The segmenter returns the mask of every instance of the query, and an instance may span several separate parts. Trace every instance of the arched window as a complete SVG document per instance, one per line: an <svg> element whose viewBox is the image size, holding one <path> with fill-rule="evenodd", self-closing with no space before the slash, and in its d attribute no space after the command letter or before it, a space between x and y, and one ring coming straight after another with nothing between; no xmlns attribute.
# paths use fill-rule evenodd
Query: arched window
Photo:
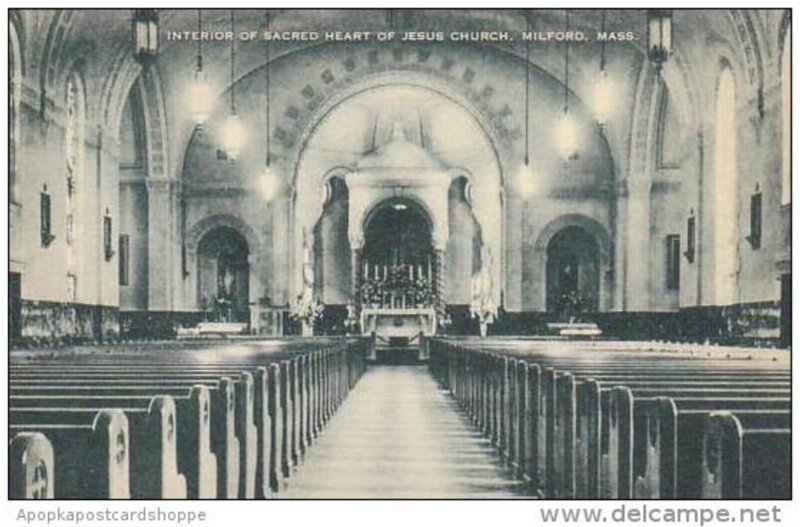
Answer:
<svg viewBox="0 0 800 527"><path fill-rule="evenodd" d="M80 193L83 182L82 177L85 125L85 105L84 94L79 77L74 73L68 77L66 91L65 153L66 185L66 239L68 247L67 252L67 283L68 299L74 301L77 295L77 255L81 253L76 247L81 224L79 220L81 208L80 199Z"/></svg>
<svg viewBox="0 0 800 527"><path fill-rule="evenodd" d="M736 96L734 78L730 67L725 66L720 75L717 87L714 123L713 185L711 192L714 197L713 203L714 227L714 250L715 304L720 305L728 305L734 303L736 281L735 277L737 250L737 170Z"/></svg>
<svg viewBox="0 0 800 527"><path fill-rule="evenodd" d="M9 24L10 29L9 38L9 133L9 159L8 163L9 173L9 198L12 203L17 202L17 176L18 172L17 153L17 145L19 129L19 110L21 91L21 55L17 33L14 24Z"/></svg>
<svg viewBox="0 0 800 527"><path fill-rule="evenodd" d="M783 49L781 57L782 62L781 67L782 115L782 156L781 179L781 204L787 204L791 203L791 36L791 29L788 25L784 38Z"/></svg>

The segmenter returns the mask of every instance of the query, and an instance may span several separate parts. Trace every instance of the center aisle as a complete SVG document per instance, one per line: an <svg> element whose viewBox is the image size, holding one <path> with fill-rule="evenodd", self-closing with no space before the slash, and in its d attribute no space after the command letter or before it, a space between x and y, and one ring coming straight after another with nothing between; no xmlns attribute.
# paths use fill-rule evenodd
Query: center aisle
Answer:
<svg viewBox="0 0 800 527"><path fill-rule="evenodd" d="M349 395L288 484L286 491L280 494L279 498L442 498L491 499L524 497L524 486L520 480L512 478L509 470L503 467L487 439L471 427L455 403L437 384L424 366L371 366Z"/></svg>

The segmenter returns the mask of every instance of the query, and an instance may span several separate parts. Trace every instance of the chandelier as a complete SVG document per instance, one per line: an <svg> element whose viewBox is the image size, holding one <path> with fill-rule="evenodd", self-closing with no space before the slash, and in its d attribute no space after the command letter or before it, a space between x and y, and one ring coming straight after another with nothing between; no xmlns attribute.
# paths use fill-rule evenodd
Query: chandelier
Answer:
<svg viewBox="0 0 800 527"><path fill-rule="evenodd" d="M230 104L230 114L223 125L222 136L222 146L229 160L235 161L238 157L244 145L245 139L244 127L236 111L235 88L235 40L232 39L230 45ZM235 36L235 18L234 11L230 10L231 32Z"/></svg>
<svg viewBox="0 0 800 527"><path fill-rule="evenodd" d="M600 127L604 128L610 118L614 105L615 95L612 84L606 65L606 43L604 38L601 42L600 64L595 81L593 95L594 99L593 104L595 119ZM605 34L606 28L606 10L602 10L601 33Z"/></svg>
<svg viewBox="0 0 800 527"><path fill-rule="evenodd" d="M269 40L266 40L265 49L265 136L266 140L265 157L265 168L261 178L260 184L262 197L268 202L272 201L278 194L280 187L280 180L271 167L270 114L270 47ZM269 11L265 9L265 31L268 32L270 25L270 18Z"/></svg>
<svg viewBox="0 0 800 527"><path fill-rule="evenodd" d="M555 131L555 137L559 155L564 162L568 161L577 157L578 145L576 125L570 112L569 103L569 39L564 42L565 49L564 64L564 97L563 112L556 124ZM569 10L565 10L565 34L569 34Z"/></svg>
<svg viewBox="0 0 800 527"><path fill-rule="evenodd" d="M200 129L210 117L212 95L210 87L208 83L206 74L203 68L202 39L198 39L197 44L197 54L194 75L190 93L191 115L194 124ZM197 9L198 34L202 34L202 10Z"/></svg>

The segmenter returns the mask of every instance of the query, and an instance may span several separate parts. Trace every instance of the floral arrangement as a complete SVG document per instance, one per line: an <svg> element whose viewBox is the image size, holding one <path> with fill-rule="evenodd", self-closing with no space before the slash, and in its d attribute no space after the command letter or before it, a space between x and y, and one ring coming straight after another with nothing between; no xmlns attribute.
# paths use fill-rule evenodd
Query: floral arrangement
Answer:
<svg viewBox="0 0 800 527"><path fill-rule="evenodd" d="M292 307L290 313L290 318L307 324L312 327L323 317L324 305L314 298L307 298L303 295L299 295L296 302Z"/></svg>
<svg viewBox="0 0 800 527"><path fill-rule="evenodd" d="M579 294L573 290L560 295L560 305L563 316L569 319L573 319L583 308L583 300Z"/></svg>
<svg viewBox="0 0 800 527"><path fill-rule="evenodd" d="M498 314L498 308L489 294L477 299L473 299L473 302L470 307L470 311L472 318L477 318L479 321L491 323L495 320Z"/></svg>

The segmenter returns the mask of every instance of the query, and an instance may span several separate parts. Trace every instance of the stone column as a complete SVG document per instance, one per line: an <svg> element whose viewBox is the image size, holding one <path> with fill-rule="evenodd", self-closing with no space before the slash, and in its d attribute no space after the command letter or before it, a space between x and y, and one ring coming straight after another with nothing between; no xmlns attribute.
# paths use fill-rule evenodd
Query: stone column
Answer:
<svg viewBox="0 0 800 527"><path fill-rule="evenodd" d="M626 307L625 297L626 285L626 266L627 262L626 255L627 196L628 198L627 185L627 181L623 180L618 183L615 189L614 216L614 225L612 234L614 238L614 283L612 309L616 311L625 311Z"/></svg>
<svg viewBox="0 0 800 527"><path fill-rule="evenodd" d="M361 301L359 293L363 277L361 269L362 265L362 249L359 247L351 249L351 300L357 314L360 311Z"/></svg>
<svg viewBox="0 0 800 527"><path fill-rule="evenodd" d="M629 195L626 200L625 237L626 262L625 269L625 311L648 311L650 307L650 268L649 264L650 244L650 186L649 181L629 181Z"/></svg>
<svg viewBox="0 0 800 527"><path fill-rule="evenodd" d="M434 263L433 267L434 271L433 283L434 295L436 304L435 307L439 326L441 327L446 315L446 306L445 293L446 289L445 272L445 267L444 250L440 249L434 249Z"/></svg>
<svg viewBox="0 0 800 527"><path fill-rule="evenodd" d="M152 311L166 311L172 309L173 231L171 218L174 186L171 180L163 178L149 178L146 183L148 200L148 309Z"/></svg>

